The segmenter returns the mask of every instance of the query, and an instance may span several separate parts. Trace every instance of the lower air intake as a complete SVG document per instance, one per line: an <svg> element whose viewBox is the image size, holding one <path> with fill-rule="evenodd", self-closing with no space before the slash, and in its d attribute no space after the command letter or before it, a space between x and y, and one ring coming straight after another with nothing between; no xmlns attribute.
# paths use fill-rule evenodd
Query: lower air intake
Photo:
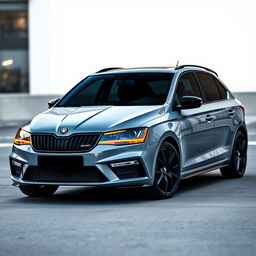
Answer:
<svg viewBox="0 0 256 256"><path fill-rule="evenodd" d="M91 166L83 167L59 168L53 167L55 168L46 167L30 166L26 171L23 180L27 181L44 182L51 182L72 183L76 183L82 182L80 183L101 182L105 182L109 180L101 173L101 172L98 168Z"/></svg>

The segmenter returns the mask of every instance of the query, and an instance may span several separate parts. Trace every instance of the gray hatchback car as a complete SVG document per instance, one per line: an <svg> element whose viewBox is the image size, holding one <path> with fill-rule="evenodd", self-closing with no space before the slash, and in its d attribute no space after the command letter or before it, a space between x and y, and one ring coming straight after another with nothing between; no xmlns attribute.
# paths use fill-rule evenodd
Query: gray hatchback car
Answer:
<svg viewBox="0 0 256 256"><path fill-rule="evenodd" d="M172 68L168 67L138 68L127 69L119 68L107 68L87 77L78 84L60 99L50 100L48 110L36 116L17 132L10 157L11 177L13 181L13 185L18 186L23 193L30 196L51 196L59 186L112 186L116 187L141 186L153 197L158 199L167 198L173 195L178 188L180 180L219 168L222 175L229 178L238 178L243 176L246 168L247 154L247 131L245 123L244 107L232 94L218 77L217 73L207 68L193 65L182 65Z"/></svg>

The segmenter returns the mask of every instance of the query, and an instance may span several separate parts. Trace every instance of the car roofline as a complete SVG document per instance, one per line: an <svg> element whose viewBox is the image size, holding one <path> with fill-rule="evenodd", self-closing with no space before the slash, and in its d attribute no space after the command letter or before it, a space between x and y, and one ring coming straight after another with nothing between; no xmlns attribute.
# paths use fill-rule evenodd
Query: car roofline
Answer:
<svg viewBox="0 0 256 256"><path fill-rule="evenodd" d="M121 73L128 73L133 72L137 73L144 72L149 73L147 72L166 73L181 73L184 71L205 71L213 74L217 76L219 75L214 71L213 70L206 67L195 65L189 64L189 65L169 66L159 66L139 67L132 67L128 68L114 67L105 68L98 71L93 74L94 75L106 74Z"/></svg>

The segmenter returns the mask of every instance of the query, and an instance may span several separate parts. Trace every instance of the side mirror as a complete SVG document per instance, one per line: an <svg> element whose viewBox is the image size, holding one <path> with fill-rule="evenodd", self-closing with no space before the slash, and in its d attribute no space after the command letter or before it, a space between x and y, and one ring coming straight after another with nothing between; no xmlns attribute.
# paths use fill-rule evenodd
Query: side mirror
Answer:
<svg viewBox="0 0 256 256"><path fill-rule="evenodd" d="M203 101L202 98L194 96L183 96L180 101L180 105L178 105L177 104L176 109L191 109L200 107Z"/></svg>
<svg viewBox="0 0 256 256"><path fill-rule="evenodd" d="M60 99L61 98L55 98L57 99L53 99L48 102L48 108L52 108Z"/></svg>

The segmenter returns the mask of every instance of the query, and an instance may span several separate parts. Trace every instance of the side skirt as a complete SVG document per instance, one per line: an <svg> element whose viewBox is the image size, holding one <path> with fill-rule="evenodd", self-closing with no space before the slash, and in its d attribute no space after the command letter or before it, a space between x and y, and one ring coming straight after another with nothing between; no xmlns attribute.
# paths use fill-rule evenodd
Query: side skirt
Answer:
<svg viewBox="0 0 256 256"><path fill-rule="evenodd" d="M203 168L198 168L193 170L182 173L181 174L181 179L185 179L195 176L205 173L221 168L222 168L228 165L228 163L223 164L223 163L221 164L215 164L217 165L207 167L202 169Z"/></svg>

